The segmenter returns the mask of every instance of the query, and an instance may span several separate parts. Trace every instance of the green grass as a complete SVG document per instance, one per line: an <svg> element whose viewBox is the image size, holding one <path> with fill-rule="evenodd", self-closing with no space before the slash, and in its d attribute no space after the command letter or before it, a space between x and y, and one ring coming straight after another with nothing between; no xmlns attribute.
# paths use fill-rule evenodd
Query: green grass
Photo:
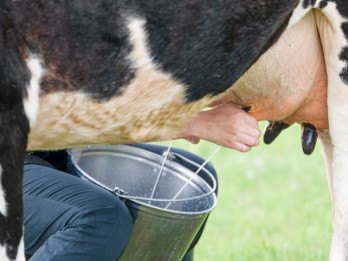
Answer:
<svg viewBox="0 0 348 261"><path fill-rule="evenodd" d="M258 260L314 260L327 260L330 245L331 227L331 213L330 196L326 179L325 167L321 155L319 141L314 153L310 156L304 156L301 147L300 127L296 126L284 131L272 145L262 145L245 154L227 149L221 149L212 160L219 176L219 187L218 204L210 216L209 221L195 253L195 261L226 261L235 260L239 261ZM215 150L216 145L204 142L194 146L185 141L175 141L173 146L181 147L194 152L206 158ZM259 126L263 129L263 123Z"/></svg>

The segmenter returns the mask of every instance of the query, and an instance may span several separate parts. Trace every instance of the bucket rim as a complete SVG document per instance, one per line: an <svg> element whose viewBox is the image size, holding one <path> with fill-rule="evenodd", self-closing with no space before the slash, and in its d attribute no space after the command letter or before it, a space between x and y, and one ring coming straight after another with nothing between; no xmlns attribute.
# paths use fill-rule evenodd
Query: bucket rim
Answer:
<svg viewBox="0 0 348 261"><path fill-rule="evenodd" d="M74 155L74 151L84 152L87 149L111 149L117 147L135 151L142 153L146 152L154 157L163 159L160 155L140 148L122 144L118 145L112 145L108 144L104 145L89 145L81 147L72 148L68 149L68 154L73 165L78 169L80 173L91 181L113 193L118 196L124 198L136 200L145 200L157 202L180 202L194 200L208 196L215 193L217 186L216 180L207 168L201 168L207 174L213 185L208 184L207 182L192 171L175 162L170 160L165 163L169 165L173 165L171 167L184 169L189 172L190 172L204 183L209 190L201 195L193 197L187 198L172 199L158 198L148 198L137 196L127 195L127 192L125 192L120 188L117 187L111 188L108 186L103 184L91 176L82 169L76 161Z"/></svg>
<svg viewBox="0 0 348 261"><path fill-rule="evenodd" d="M140 148L122 144L113 145L107 144L102 144L98 145L90 145L68 149L67 151L71 162L76 169L80 172L79 176L82 176L90 181L95 184L105 189L125 201L134 202L145 207L152 208L156 209L163 212L169 212L179 214L185 214L190 215L190 213L195 214L202 214L211 212L215 208L217 204L217 198L215 192L217 186L216 181L213 175L206 168L202 168L209 177L213 184L213 186L209 185L206 181L197 175L205 185L210 191L198 196L187 198L171 199L149 198L133 196L129 196L125 194L119 192L117 187L113 189L92 177L81 168L77 162L73 154L76 152L80 152L87 151L87 149L96 149L103 150L112 149L116 146L120 148L124 148L135 151L148 153L157 158L162 158L161 156L155 153ZM155 202L162 202L175 203L179 202L196 200L200 198L213 196L213 204L206 209L201 211L193 212L178 211L166 208L161 208L144 202L142 201ZM183 168L190 172L194 175L194 172L173 161L168 161L168 164L178 168Z"/></svg>

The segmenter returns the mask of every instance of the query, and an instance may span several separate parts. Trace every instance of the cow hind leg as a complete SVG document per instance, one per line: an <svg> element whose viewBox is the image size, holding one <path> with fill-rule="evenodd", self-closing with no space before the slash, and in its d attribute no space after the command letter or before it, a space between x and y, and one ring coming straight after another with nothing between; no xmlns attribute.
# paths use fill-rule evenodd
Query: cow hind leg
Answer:
<svg viewBox="0 0 348 261"><path fill-rule="evenodd" d="M343 5L347 5L342 1L321 1L321 11L316 11L316 18L325 56L328 78L328 108L330 132L332 147L332 165L327 168L332 170L331 177L331 188L333 208L333 234L330 252L330 260L348 260L348 206L347 202L348 198L348 129L347 125L348 119L348 53L347 51L348 45L347 41L348 37L346 28L348 21L346 18L348 14L344 14L345 10Z"/></svg>

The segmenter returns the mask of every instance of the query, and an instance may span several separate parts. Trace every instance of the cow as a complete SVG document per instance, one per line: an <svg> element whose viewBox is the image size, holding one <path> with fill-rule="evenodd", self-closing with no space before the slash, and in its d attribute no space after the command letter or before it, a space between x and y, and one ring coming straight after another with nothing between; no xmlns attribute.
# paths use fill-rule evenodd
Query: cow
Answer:
<svg viewBox="0 0 348 261"><path fill-rule="evenodd" d="M313 13L319 30L327 78L327 110L329 130L324 131L323 140L328 149L326 153L333 201L333 236L330 254L330 260L348 260L348 189L348 163L345 159L347 153L348 131L345 127L348 116L348 67L348 3L344 0L223 0L193 0L181 1L159 0L59 0L55 1L33 0L0 0L0 152L0 260L24 260L24 252L22 232L22 168L26 150L44 150L64 148L93 143L127 143L171 139L181 127L205 107L222 100L224 95L235 88L238 80L279 38L282 34L298 23L309 13Z"/></svg>

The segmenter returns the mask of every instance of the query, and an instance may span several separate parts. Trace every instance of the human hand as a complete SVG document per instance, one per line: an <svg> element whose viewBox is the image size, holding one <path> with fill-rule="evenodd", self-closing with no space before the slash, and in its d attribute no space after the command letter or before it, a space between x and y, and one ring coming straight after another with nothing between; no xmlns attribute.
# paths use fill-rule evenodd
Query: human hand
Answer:
<svg viewBox="0 0 348 261"><path fill-rule="evenodd" d="M242 106L232 103L227 103L207 111L200 112L198 116L189 122L184 128L181 133L182 137L195 144L199 142L202 139L212 142L216 144L242 152L250 151L252 147L257 146L259 143L260 131L256 119L251 116L246 112L242 110Z"/></svg>

